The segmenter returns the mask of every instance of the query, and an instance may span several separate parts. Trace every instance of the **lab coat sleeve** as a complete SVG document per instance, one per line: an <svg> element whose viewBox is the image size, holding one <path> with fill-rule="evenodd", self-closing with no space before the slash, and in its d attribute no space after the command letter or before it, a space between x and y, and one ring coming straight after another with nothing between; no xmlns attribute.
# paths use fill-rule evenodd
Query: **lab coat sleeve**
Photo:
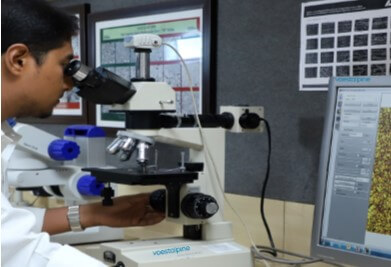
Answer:
<svg viewBox="0 0 391 267"><path fill-rule="evenodd" d="M12 207L5 196L2 193L1 202L1 266L6 267L20 267L37 266L60 267L77 266L100 267L107 266L102 263L83 253L69 246L63 246L59 244L50 242L48 233L38 233L33 231L36 224L36 219L34 214L27 210Z"/></svg>
<svg viewBox="0 0 391 267"><path fill-rule="evenodd" d="M35 218L36 221L34 226L32 229L33 232L39 233L42 231L43 225L44 217L46 210L47 209L40 208L26 207L22 207L25 209L29 211L34 214Z"/></svg>

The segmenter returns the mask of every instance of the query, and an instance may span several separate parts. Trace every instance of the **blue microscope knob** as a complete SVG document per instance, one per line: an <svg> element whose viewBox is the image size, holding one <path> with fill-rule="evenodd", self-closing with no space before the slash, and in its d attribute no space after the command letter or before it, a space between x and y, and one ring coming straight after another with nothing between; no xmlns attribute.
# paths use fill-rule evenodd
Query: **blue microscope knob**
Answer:
<svg viewBox="0 0 391 267"><path fill-rule="evenodd" d="M62 139L58 139L51 142L48 148L48 153L50 157L54 160L62 161L67 160L72 160L76 158L77 158L80 153L80 147L75 142L67 140Z"/></svg>
<svg viewBox="0 0 391 267"><path fill-rule="evenodd" d="M96 177L89 175L84 175L78 180L77 187L78 190L81 195L90 196L100 196L101 192L104 188L104 184L96 180Z"/></svg>
<svg viewBox="0 0 391 267"><path fill-rule="evenodd" d="M13 127L15 126L17 122L15 118L8 118L7 121L10 126Z"/></svg>

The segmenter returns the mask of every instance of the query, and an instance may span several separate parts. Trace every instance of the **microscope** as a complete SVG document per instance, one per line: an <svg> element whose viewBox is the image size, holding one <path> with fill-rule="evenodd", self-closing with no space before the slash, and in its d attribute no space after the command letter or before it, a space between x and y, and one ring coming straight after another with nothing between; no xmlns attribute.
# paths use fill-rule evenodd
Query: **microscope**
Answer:
<svg viewBox="0 0 391 267"><path fill-rule="evenodd" d="M106 149L111 154L120 154L120 159L126 161L135 156L138 167L128 168L84 168L83 171L89 172L100 182L105 183L108 194L104 196L103 205L110 205L110 184L137 185L163 185L165 189L156 191L151 194L150 203L153 208L166 213L166 220L183 226L183 236L163 239L111 242L100 244L99 252L91 255L112 266L141 267L177 267L182 266L249 267L254 266L250 250L233 241L231 223L223 219L224 199L225 155L225 135L227 131L238 133L253 132L263 132L262 120L264 112L262 107L254 106L231 106L221 107L220 114L183 115L175 113L176 105L175 91L165 82L158 82L149 76L149 57L151 50L163 44L159 36L144 34L125 38L125 46L133 49L137 55L136 77L128 82L102 68L91 69L77 61L72 61L66 71L80 89L79 95L95 103L112 105L111 111L126 113L125 130L118 131L115 139ZM167 169L162 169L149 165L149 151L156 142L168 144L189 150L188 160L183 159L180 165ZM108 82L115 83L114 87L104 85Z"/></svg>
<svg viewBox="0 0 391 267"><path fill-rule="evenodd" d="M35 196L52 197L63 200L68 205L78 205L99 200L104 185L87 172L82 171L82 167L88 167L105 166L105 155L101 152L105 147L105 134L101 128L88 125L74 125L67 128L62 139L30 125L17 122L13 120L8 120L15 132L21 136L12 154L3 154L2 158L6 157L5 175L9 186L14 189L11 201L15 206L24 207L30 206L23 199L22 191L32 191ZM70 232L50 236L52 241L64 244L74 244L118 240L123 240L123 229L99 226L86 229L78 233Z"/></svg>

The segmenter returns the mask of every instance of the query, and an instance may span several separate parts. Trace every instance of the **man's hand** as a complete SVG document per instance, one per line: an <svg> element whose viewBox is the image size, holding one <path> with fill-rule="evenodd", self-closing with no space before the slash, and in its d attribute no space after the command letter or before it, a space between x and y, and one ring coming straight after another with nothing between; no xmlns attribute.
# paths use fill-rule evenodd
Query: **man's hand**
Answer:
<svg viewBox="0 0 391 267"><path fill-rule="evenodd" d="M114 198L112 206L103 206L100 202L91 204L81 205L80 208L80 217L82 228L87 227L101 225L114 227L142 226L155 224L160 222L165 218L165 214L154 210L150 205L149 200L150 194L138 194L136 195L125 196Z"/></svg>
<svg viewBox="0 0 391 267"><path fill-rule="evenodd" d="M113 199L114 204L111 206L103 206L100 202L82 205L79 206L81 226L84 228L95 226L126 227L133 226L143 226L155 224L160 222L164 219L165 214L154 210L149 203L149 198L150 194L136 194L138 195L133 195L118 197ZM67 207L48 209L45 214L42 232L43 231L47 232L50 234L56 234L68 231L70 231L69 223L67 219Z"/></svg>

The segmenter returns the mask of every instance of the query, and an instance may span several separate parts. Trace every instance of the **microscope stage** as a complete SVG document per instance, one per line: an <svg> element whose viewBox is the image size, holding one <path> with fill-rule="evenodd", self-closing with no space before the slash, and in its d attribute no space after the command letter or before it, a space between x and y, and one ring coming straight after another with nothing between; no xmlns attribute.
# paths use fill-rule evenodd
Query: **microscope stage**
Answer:
<svg viewBox="0 0 391 267"><path fill-rule="evenodd" d="M196 172L183 171L175 169L176 170L166 170L162 169L158 170L149 170L145 172L129 168L108 169L100 168L82 168L83 171L91 172L91 175L95 176L99 182L110 182L122 184L137 185L153 185L160 184L165 185L175 183L181 184L190 183L198 179L198 173Z"/></svg>

